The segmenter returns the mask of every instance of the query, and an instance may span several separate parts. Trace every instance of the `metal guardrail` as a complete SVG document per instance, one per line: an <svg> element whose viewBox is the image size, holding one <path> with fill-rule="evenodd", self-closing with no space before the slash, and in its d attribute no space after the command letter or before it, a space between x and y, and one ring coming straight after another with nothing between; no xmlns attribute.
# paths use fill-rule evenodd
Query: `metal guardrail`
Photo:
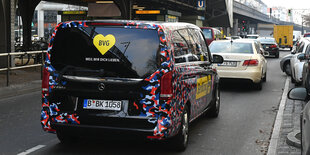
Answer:
<svg viewBox="0 0 310 155"><path fill-rule="evenodd" d="M7 78L6 85L9 86L10 76L10 71L13 70L23 69L28 68L37 67L41 66L41 78L42 76L42 68L44 61L44 53L46 53L46 51L28 51L26 52L20 52L4 53L0 53L0 57L7 57L7 67L5 68L0 68L0 73L1 71L5 71L7 72L6 75ZM21 56L28 55L28 56L34 54L41 54L41 63L29 65L28 64L20 66L15 67L11 67L11 60L12 56L16 56L20 55Z"/></svg>

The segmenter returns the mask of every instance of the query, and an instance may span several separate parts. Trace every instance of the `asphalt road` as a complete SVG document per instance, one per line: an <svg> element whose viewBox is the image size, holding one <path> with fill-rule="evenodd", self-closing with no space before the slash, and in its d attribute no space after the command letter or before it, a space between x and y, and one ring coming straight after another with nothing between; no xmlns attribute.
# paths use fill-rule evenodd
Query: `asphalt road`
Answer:
<svg viewBox="0 0 310 155"><path fill-rule="evenodd" d="M289 51L281 51L280 59L268 58L267 82L263 84L263 90L259 91L253 90L249 84L239 81L224 81L221 86L221 108L219 118L213 119L202 117L191 124L189 145L186 151L182 153L177 153L163 143L145 141L134 136L111 135L94 139L84 138L78 142L71 145L61 145L57 139L56 135L43 132L40 123L41 97L40 92L34 92L9 98L0 99L0 154L16 154L20 153L43 154L193 154L197 155L202 154L236 154L240 155L259 154L264 154L267 150L276 114L284 86L286 75L282 73L279 66L279 62L282 56L289 54Z"/></svg>

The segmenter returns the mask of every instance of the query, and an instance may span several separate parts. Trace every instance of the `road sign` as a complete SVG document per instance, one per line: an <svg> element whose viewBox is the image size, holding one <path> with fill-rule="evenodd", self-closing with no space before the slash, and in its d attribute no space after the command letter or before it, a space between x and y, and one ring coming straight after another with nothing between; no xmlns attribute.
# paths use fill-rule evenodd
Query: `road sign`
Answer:
<svg viewBox="0 0 310 155"><path fill-rule="evenodd" d="M206 4L206 0L198 0L197 3L197 9L200 10L205 10Z"/></svg>

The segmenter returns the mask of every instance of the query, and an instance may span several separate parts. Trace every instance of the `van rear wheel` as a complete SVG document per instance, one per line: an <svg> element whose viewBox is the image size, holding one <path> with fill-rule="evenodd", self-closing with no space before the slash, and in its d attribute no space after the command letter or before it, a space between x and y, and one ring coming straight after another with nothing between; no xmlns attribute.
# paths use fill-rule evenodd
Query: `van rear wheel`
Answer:
<svg viewBox="0 0 310 155"><path fill-rule="evenodd" d="M180 130L179 128L179 133L174 137L172 139L171 143L176 151L184 151L186 148L188 143L189 135L189 119L188 110L187 106L185 106L183 112L182 120Z"/></svg>

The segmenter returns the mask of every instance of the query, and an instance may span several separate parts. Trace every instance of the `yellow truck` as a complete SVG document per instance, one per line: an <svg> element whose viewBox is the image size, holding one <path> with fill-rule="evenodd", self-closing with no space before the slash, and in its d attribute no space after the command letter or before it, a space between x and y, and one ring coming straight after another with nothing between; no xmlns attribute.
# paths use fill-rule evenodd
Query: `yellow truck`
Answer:
<svg viewBox="0 0 310 155"><path fill-rule="evenodd" d="M279 47L284 48L290 48L290 50L292 50L293 44L293 25L274 25L274 30L273 35L279 46Z"/></svg>

